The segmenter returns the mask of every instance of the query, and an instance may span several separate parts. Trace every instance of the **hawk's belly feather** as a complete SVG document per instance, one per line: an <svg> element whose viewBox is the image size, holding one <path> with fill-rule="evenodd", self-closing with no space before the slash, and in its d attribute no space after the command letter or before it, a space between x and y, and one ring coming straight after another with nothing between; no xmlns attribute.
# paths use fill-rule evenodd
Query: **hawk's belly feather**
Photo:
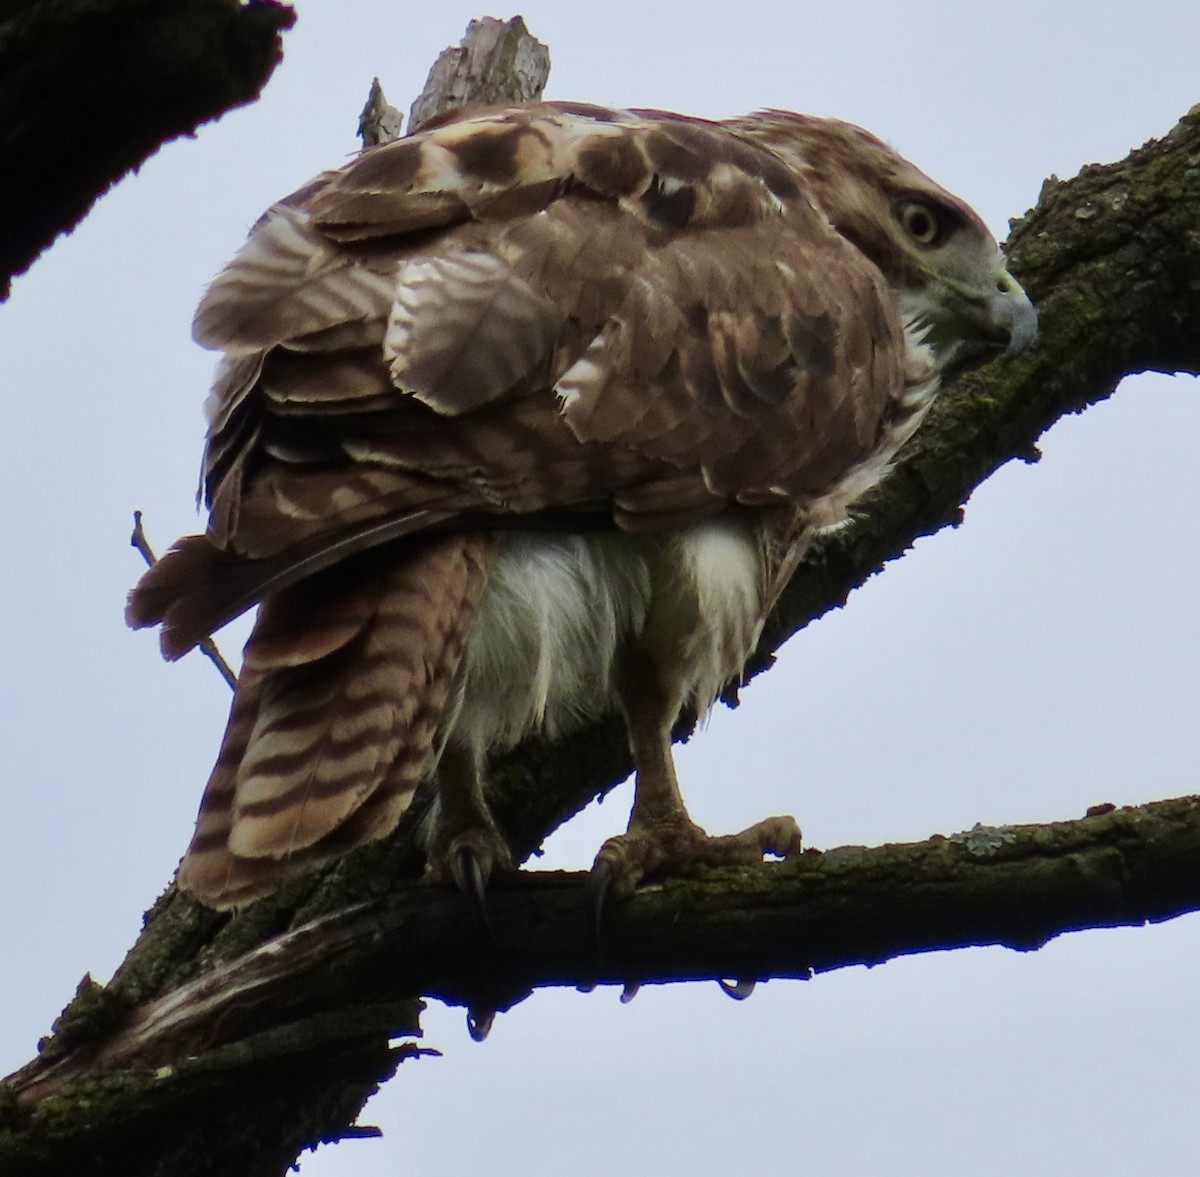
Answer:
<svg viewBox="0 0 1200 1177"><path fill-rule="evenodd" d="M739 672L761 629L764 596L761 555L753 529L739 519L709 520L670 536L513 534L507 537L481 600L461 668L457 703L448 718L448 738L479 753L511 746L533 730L553 738L618 709L618 678L629 652L639 644L667 654L678 673L681 695L702 711L710 707L724 683Z"/></svg>

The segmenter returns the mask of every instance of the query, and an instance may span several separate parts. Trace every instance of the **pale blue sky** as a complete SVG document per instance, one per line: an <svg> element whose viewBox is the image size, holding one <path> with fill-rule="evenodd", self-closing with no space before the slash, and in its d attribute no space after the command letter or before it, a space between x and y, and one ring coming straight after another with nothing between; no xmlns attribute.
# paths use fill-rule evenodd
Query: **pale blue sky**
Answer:
<svg viewBox="0 0 1200 1177"><path fill-rule="evenodd" d="M110 974L183 850L229 703L226 688L202 659L162 665L152 636L125 632L120 609L140 564L125 542L136 506L159 547L197 524L192 509L210 357L189 343L190 314L204 286L267 204L355 150L355 122L372 75L406 108L438 50L461 36L470 6L299 2L300 19L264 100L165 150L103 200L82 228L38 263L0 310L0 353L9 415L0 437L0 521L7 543L0 642L5 654L0 844L0 1074L24 1063L83 973ZM739 1005L710 985L648 990L623 1007L613 991L540 993L498 1022L486 1045L469 1042L460 1011L430 1011L426 1041L446 1057L408 1064L363 1118L385 1128L383 1140L349 1142L305 1160L304 1177L449 1176L482 1167L495 1177L715 1175L775 1165L840 1177L1189 1175L1200 1147L1194 978L1200 966L1200 918L1156 928L1072 935L1033 955L975 949L767 986ZM972 499L964 527L929 540L788 646L779 664L679 756L694 816L714 831L739 828L769 813L794 811L814 846L916 839L973 825L1069 818L1097 802L1131 803L1196 791L1196 697L1200 392L1195 381L1143 378L1050 434L1039 466L1008 466ZM1043 177L1122 156L1200 101L1195 60L1200 14L1193 3L809 4L539 3L523 6L530 28L552 47L551 96L723 116L772 105L846 117L871 128L978 209L998 233L1036 200ZM548 860L582 866L628 815L625 790L554 838Z"/></svg>

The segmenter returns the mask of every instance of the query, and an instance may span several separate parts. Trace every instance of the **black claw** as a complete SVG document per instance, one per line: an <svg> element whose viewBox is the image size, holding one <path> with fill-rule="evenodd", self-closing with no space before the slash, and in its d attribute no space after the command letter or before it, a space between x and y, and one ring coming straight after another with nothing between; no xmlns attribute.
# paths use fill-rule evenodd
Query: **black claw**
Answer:
<svg viewBox="0 0 1200 1177"><path fill-rule="evenodd" d="M474 851L468 847L459 847L452 854L450 860L450 868L456 884L461 892L465 895L489 933L492 931L488 910L486 893L487 875Z"/></svg>
<svg viewBox="0 0 1200 1177"><path fill-rule="evenodd" d="M586 888L586 893L592 910L593 928L597 944L601 942L603 919L608 898L611 892L615 876L613 868L608 862L600 861L593 866Z"/></svg>

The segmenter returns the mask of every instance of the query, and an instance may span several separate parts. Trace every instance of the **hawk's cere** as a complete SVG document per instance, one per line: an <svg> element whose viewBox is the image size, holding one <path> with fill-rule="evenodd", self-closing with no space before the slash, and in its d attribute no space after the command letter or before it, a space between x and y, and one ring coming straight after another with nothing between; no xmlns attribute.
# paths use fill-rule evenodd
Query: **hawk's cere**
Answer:
<svg viewBox="0 0 1200 1177"><path fill-rule="evenodd" d="M132 592L128 616L136 627L161 622L164 653L176 658L225 621L261 601L222 746L178 882L210 905L232 906L269 891L288 873L390 832L422 780L434 779L437 799L429 834L430 874L474 889L511 859L484 800L487 756L537 729L553 737L617 709L624 713L638 776L629 832L601 848L597 869L618 894L647 873L689 861L746 861L799 848L799 830L790 818L771 818L738 835L711 839L689 821L675 782L669 731L685 704L704 710L745 663L771 606L816 532L838 525L916 429L946 369L1031 343L1037 317L978 216L871 135L848 124L773 110L726 122L558 103L474 112L369 151L270 208L205 296L194 321L197 340L224 353L210 400L206 458L207 534L184 538Z"/></svg>

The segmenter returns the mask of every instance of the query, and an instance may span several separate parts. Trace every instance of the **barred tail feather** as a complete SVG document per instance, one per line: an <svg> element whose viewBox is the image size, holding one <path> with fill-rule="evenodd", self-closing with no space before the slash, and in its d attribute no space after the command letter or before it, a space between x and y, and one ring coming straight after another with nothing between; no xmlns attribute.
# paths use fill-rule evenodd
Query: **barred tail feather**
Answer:
<svg viewBox="0 0 1200 1177"><path fill-rule="evenodd" d="M179 885L210 905L229 908L268 892L296 870L323 862L392 831L420 782L434 769L439 730L491 561L491 543L484 537L455 538L430 544L397 560L393 553L369 553L267 599L247 646L246 660L222 747L202 801L195 835L179 870Z"/></svg>
<svg viewBox="0 0 1200 1177"><path fill-rule="evenodd" d="M217 907L230 907L269 892L279 881L278 863L272 860L238 859L229 853L228 846L238 766L246 748L259 707L263 675L244 670L239 677L233 706L218 758L203 794L194 835L179 869L177 881L180 888Z"/></svg>
<svg viewBox="0 0 1200 1177"><path fill-rule="evenodd" d="M253 605L267 570L262 567L268 561L244 561L226 555L205 536L197 535L182 538L147 571L129 595L126 608L126 622L132 628L142 628L162 623L161 644L164 657L175 661L215 630Z"/></svg>
<svg viewBox="0 0 1200 1177"><path fill-rule="evenodd" d="M222 550L205 534L183 537L146 572L128 596L126 622L133 629L162 624L160 640L164 658L178 660L210 634L266 598L359 553L418 531L434 529L448 517L444 512L419 510L400 516L370 523L290 548L274 556L251 560Z"/></svg>

